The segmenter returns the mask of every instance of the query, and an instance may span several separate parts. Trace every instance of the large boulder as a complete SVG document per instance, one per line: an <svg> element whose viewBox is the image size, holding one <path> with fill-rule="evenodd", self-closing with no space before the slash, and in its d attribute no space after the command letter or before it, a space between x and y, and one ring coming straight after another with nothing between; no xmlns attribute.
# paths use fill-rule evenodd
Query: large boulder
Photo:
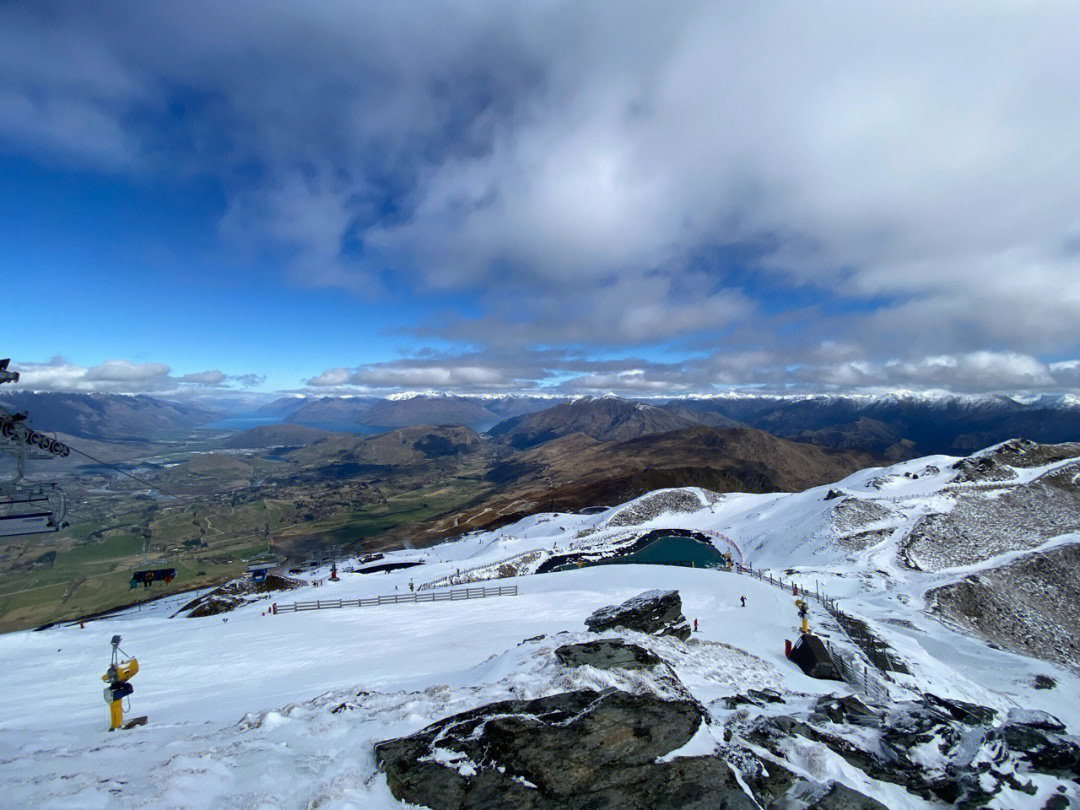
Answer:
<svg viewBox="0 0 1080 810"><path fill-rule="evenodd" d="M617 628L623 628L660 636L670 635L686 641L692 632L682 611L681 598L677 590L664 591L652 590L643 593L617 606L608 606L598 609L585 620L586 627L593 632L602 632Z"/></svg>
<svg viewBox="0 0 1080 810"><path fill-rule="evenodd" d="M1056 718L1046 712L1022 709L1010 709L1005 722L993 730L992 737L1001 741L1011 750L1018 753L1031 768L1039 772L1080 779L1080 747L1075 739L1065 735L1065 726Z"/></svg>
<svg viewBox="0 0 1080 810"><path fill-rule="evenodd" d="M823 784L800 780L783 796L768 805L768 810L888 810L887 806L844 785L834 781Z"/></svg>
<svg viewBox="0 0 1080 810"><path fill-rule="evenodd" d="M811 713L808 719L811 722L830 722L836 724L847 724L874 727L879 727L881 723L879 713L871 709L854 695L838 696L830 694L818 698L813 704Z"/></svg>
<svg viewBox="0 0 1080 810"><path fill-rule="evenodd" d="M663 757L685 745L703 724L705 711L693 701L666 701L652 694L636 695L612 689L601 692L582 690L526 701L503 701L445 719L408 737L381 742L375 746L376 759L395 798L439 810L542 810L561 807L570 810L696 808L747 810L755 807L728 764L714 756Z"/></svg>
<svg viewBox="0 0 1080 810"><path fill-rule="evenodd" d="M650 668L662 663L662 659L650 651L637 645L627 643L620 639L602 639L596 641L564 645L555 650L555 655L563 665L574 667L588 665L601 669L619 668L632 670Z"/></svg>
<svg viewBox="0 0 1080 810"><path fill-rule="evenodd" d="M893 703L883 712L867 707L855 698L818 697L807 713L793 716L765 712L743 719L736 713L725 733L727 739L742 740L784 759L795 736L823 746L872 779L901 786L916 797L962 810L976 810L987 806L1007 789L1031 794L1034 774L1057 781L1060 790L1080 778L1080 748L1060 721L1045 712L1013 709L1001 723L995 711L987 707L926 694L917 700ZM796 784L768 810L787 808L874 808L877 802L839 787L826 794L820 786Z"/></svg>

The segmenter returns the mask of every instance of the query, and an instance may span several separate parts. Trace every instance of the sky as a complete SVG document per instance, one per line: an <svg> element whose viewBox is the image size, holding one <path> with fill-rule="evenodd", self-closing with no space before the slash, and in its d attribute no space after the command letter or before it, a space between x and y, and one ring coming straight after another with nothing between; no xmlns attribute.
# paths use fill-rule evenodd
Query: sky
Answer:
<svg viewBox="0 0 1080 810"><path fill-rule="evenodd" d="M417 390L675 395L733 390L803 391L908 390L1077 392L1080 380L1080 3L995 0L972 2L427 2L56 2L0 2L0 272L10 297L0 324L0 351L36 390L146 392L175 397L295 391L330 395Z"/></svg>

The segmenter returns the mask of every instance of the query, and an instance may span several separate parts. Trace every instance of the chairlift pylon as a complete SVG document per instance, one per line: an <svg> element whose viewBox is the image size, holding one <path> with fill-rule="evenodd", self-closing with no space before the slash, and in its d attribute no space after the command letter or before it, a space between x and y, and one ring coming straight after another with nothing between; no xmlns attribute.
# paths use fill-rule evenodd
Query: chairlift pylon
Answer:
<svg viewBox="0 0 1080 810"><path fill-rule="evenodd" d="M56 532L67 525L64 521L67 503L64 493L56 483L37 483L24 480L26 462L31 459L66 458L72 451L67 445L53 437L30 428L26 423L26 413L13 414L0 407L0 454L15 458L15 476L9 480L0 480L0 537ZM19 374L8 369L10 359L1 359L0 364L0 384L19 381Z"/></svg>

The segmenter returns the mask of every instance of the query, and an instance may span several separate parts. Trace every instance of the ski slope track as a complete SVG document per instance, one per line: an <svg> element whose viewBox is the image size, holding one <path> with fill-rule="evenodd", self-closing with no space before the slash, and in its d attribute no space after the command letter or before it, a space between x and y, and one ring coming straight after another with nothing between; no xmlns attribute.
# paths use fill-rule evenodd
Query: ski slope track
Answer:
<svg viewBox="0 0 1080 810"><path fill-rule="evenodd" d="M658 491L597 514L542 514L426 549L391 552L380 563L422 561L423 565L368 576L341 570L341 582L327 582L327 567L306 573L304 587L245 603L228 614L196 619L174 616L176 599L85 624L0 635L0 808L394 808L412 806L395 799L375 760L375 743L415 733L438 720L500 700L525 700L581 689L616 689L700 702L709 720L684 748L666 757L720 755L733 765L751 755L785 769L811 785L803 806L835 782L892 808L948 807L949 802L909 790L876 771L858 767L818 739L821 728L856 742L870 732L828 723L775 740L762 730L780 714L805 717L824 695L860 695L868 704L875 695L843 682L811 679L784 657L784 640L798 637L790 581L827 596L866 626L909 672L866 672L882 686L875 710L885 713L927 695L989 708L997 726L1027 710L1045 711L1064 722L1066 735L1080 733L1080 664L1066 656L1034 655L1041 648L963 615L963 604L948 602L949 587L977 588L989 576L1080 545L1080 511L1071 506L1080 488L1080 456L1014 440L964 459L938 455L860 472L832 485L792 494L718 494L694 488ZM663 666L634 670L562 666L554 653L560 645L596 639L583 625L590 613L653 589L678 589L686 618L700 627L688 642L628 632L613 633L660 656ZM544 561L573 553L587 561L609 557L655 529L684 529L714 538L721 552L736 544L748 565L784 580L785 588L735 572L659 565L602 565L536 575ZM270 603L404 594L499 579L517 584L518 596L271 614ZM112 634L140 663L129 715L149 715L148 726L106 733L101 686ZM1021 767L982 807L1080 807L1077 778L1027 773ZM1016 576L1015 599L1026 604L1032 634L1059 632L1043 583ZM810 625L847 660L866 670L866 657L818 601L810 600ZM929 773L944 768L945 742L930 735L911 750ZM739 702L752 690L773 690L780 701ZM983 752L966 760L977 771Z"/></svg>

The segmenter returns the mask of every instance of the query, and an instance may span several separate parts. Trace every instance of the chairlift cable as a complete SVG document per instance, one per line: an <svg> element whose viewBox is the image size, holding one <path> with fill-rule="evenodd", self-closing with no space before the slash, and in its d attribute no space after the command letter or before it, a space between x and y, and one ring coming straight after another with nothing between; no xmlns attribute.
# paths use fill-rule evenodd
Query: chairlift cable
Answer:
<svg viewBox="0 0 1080 810"><path fill-rule="evenodd" d="M158 491L170 497L173 497L190 505L194 505L194 502L188 498L169 491L164 488L149 481L138 477L112 464L103 461L69 444L68 445L73 452L77 453L100 465L107 467L142 484Z"/></svg>
<svg viewBox="0 0 1080 810"><path fill-rule="evenodd" d="M64 443L71 451L80 455L100 465L111 469L120 474L128 477L135 481L158 491L168 496L184 502L190 505L194 503L191 499L172 492L147 480L138 477L120 468L115 465L104 461L95 457L90 454L75 447L69 442ZM0 412L10 416L5 409L0 408ZM33 419L25 419L28 425L32 424Z"/></svg>

